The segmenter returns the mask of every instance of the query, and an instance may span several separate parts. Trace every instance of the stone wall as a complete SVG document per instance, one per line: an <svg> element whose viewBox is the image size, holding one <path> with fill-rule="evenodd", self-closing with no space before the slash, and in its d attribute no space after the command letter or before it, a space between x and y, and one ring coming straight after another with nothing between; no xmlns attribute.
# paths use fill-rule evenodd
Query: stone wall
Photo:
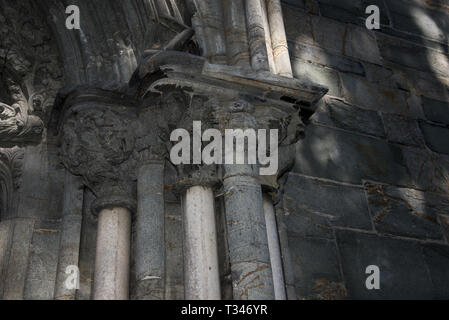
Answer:
<svg viewBox="0 0 449 320"><path fill-rule="evenodd" d="M283 9L295 77L308 79L329 86L330 92L320 104L306 131L306 139L298 143L296 164L288 179L284 197L284 208L296 295L298 299L449 298L449 276L446 269L449 264L448 228L449 216L449 23L449 2L442 0L425 1L411 0L383 1L285 0ZM381 30L369 31L365 26L365 8L372 3L378 5L381 12ZM380 269L380 290L367 290L365 268L376 264Z"/></svg>
<svg viewBox="0 0 449 320"><path fill-rule="evenodd" d="M294 286L290 299L449 298L449 125L449 0L284 0L283 11L294 75L329 87L330 91L320 103L306 130L306 138L298 143L296 162L284 189L282 219L287 231L284 253L287 284ZM23 147L21 167L14 171L16 183L8 213L0 206L0 299L54 299L63 211L65 170L59 160L55 138L44 131L41 144ZM59 58L52 54L53 62L61 60L65 73L64 86L96 82L100 80L127 82L146 48L145 37L152 26L144 23L150 16L143 1L77 1L83 10L100 12L100 23L89 17L83 40L63 27L65 15L64 6L59 1L41 1L38 8L28 6L44 27L44 36L31 38L59 44ZM182 299L184 295L181 203L170 188L175 181L173 168L166 166L165 189L166 299ZM90 212L90 206L95 197L86 187L83 198L83 215L79 246L80 287L75 299L91 299L95 259L97 220ZM232 298L232 287L222 200L217 200L217 213L222 291L222 298ZM365 28L365 7L377 4L381 11L381 30L371 32ZM365 268L370 265L380 266L381 290L367 290ZM62 86L61 71L56 66L51 78L56 89ZM3 83L0 79L0 99L9 103ZM115 22L109 19L112 12L117 13ZM31 71L19 69L25 78ZM29 58L32 51L20 48ZM49 76L36 76L37 82ZM20 63L24 57L13 55ZM285 253L288 246L291 259Z"/></svg>

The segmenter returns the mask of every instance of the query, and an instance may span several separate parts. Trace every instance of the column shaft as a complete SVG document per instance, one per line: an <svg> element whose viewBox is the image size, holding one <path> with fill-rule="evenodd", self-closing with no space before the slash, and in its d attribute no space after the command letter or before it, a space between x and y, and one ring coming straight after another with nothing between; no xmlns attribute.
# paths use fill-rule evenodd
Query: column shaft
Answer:
<svg viewBox="0 0 449 320"><path fill-rule="evenodd" d="M231 266L233 286L233 295L235 300L274 300L274 292L270 258L265 222L261 187L257 177L257 166L245 165L225 165L226 175L224 179L225 202L226 212L228 242Z"/></svg>
<svg viewBox="0 0 449 320"><path fill-rule="evenodd" d="M251 64L254 70L259 71L259 70L270 71L270 67L267 47L266 42L266 26L266 14L264 11L264 5L261 1L265 0L246 0L246 15L248 31L248 39L251 57Z"/></svg>
<svg viewBox="0 0 449 320"><path fill-rule="evenodd" d="M142 165L138 171L137 194L138 203L137 208L135 228L135 252L134 250L135 262L136 286L133 295L137 299L161 300L164 299L165 275L165 240L164 236L165 226L164 197L163 189L164 183L164 164L162 162Z"/></svg>
<svg viewBox="0 0 449 320"><path fill-rule="evenodd" d="M283 267L281 253L278 235L278 231L274 207L271 198L265 195L264 194L263 200L265 219L267 232L267 236L272 270L275 295L275 300L286 300L285 281L284 282Z"/></svg>
<svg viewBox="0 0 449 320"><path fill-rule="evenodd" d="M223 1L224 13L224 19L228 64L233 65L245 66L249 67L250 65L248 37L246 24L244 0L227 0Z"/></svg>
<svg viewBox="0 0 449 320"><path fill-rule="evenodd" d="M217 247L216 226L214 204L214 194L212 189L208 187L195 186L188 189L184 196L183 203L184 215L183 219L184 225L184 264L185 298L189 300L217 300L221 298Z"/></svg>
<svg viewBox="0 0 449 320"><path fill-rule="evenodd" d="M212 63L225 64L227 59L226 54L226 49L223 19L223 10L221 0L203 0L195 2L198 6L199 14L197 13L191 20L197 36L204 37L198 40L202 44L203 56L207 57Z"/></svg>
<svg viewBox="0 0 449 320"><path fill-rule="evenodd" d="M65 273L67 266L79 266L79 256L81 229L82 222L83 200L83 185L80 177L76 177L67 171L65 175L64 194L62 217L62 228L60 239L59 256L55 288L55 299L68 300L75 300L76 289L69 289L65 283L69 275Z"/></svg>
<svg viewBox="0 0 449 320"><path fill-rule="evenodd" d="M266 0L267 7L268 21L269 21L271 38L271 44L273 52L276 73L282 76L292 78L293 76L288 47L281 5L280 0Z"/></svg>
<svg viewBox="0 0 449 320"><path fill-rule="evenodd" d="M130 243L131 217L131 213L128 209L120 207L109 209L104 209L100 211L98 219L98 228L96 254L94 285L94 300L127 300L129 297L129 277Z"/></svg>

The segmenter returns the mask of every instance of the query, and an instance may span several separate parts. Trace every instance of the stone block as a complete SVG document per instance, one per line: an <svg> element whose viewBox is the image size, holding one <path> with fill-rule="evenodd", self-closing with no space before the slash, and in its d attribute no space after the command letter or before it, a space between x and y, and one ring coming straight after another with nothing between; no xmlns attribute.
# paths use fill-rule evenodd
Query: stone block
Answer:
<svg viewBox="0 0 449 320"><path fill-rule="evenodd" d="M424 147L425 143L420 129L418 123L415 119L406 118L400 115L388 114L383 113L382 117L386 132L388 141L401 144L414 146L419 147Z"/></svg>
<svg viewBox="0 0 449 320"><path fill-rule="evenodd" d="M442 42L447 42L446 36L449 32L449 24L447 24L447 12L443 12L438 10L433 10L426 2L418 1L412 1L397 0L386 2L392 20L392 24L395 29L432 39Z"/></svg>
<svg viewBox="0 0 449 320"><path fill-rule="evenodd" d="M443 241L443 232L438 220L438 215L449 209L449 203L444 207L439 210L432 205L428 200L425 193L421 191L410 189L366 183L365 187L372 217L376 230L382 233L400 236L422 239L431 239Z"/></svg>
<svg viewBox="0 0 449 320"><path fill-rule="evenodd" d="M315 125L310 125L306 130L306 137L297 144L296 162L293 171L301 174L356 184L361 184L362 179L365 179L406 186L410 184L410 180L400 148L389 144L382 140L375 138L353 134L339 130Z"/></svg>
<svg viewBox="0 0 449 320"><path fill-rule="evenodd" d="M333 237L332 233L329 229L335 226L371 230L372 226L365 196L363 188L315 179L316 178L306 177L291 173L288 179L284 195L284 206L289 214L286 218L289 234L293 234L301 236L315 236L329 238Z"/></svg>
<svg viewBox="0 0 449 320"><path fill-rule="evenodd" d="M447 77L449 74L449 56L434 50L419 46L396 38L378 34L377 40L382 58L393 63L426 72L435 73Z"/></svg>
<svg viewBox="0 0 449 320"><path fill-rule="evenodd" d="M374 111L363 109L348 105L341 101L329 98L321 100L318 108L314 115L311 118L312 121L342 129L361 133L381 137L385 137L385 133L381 119L378 113Z"/></svg>
<svg viewBox="0 0 449 320"><path fill-rule="evenodd" d="M422 96L422 105L425 116L428 120L444 124L449 125L449 102L436 100Z"/></svg>
<svg viewBox="0 0 449 320"><path fill-rule="evenodd" d="M316 65L308 63L295 59L292 60L292 65L294 77L304 80L308 80L318 84L327 86L329 89L328 95L340 97L341 95L341 89L340 80L337 72L329 68Z"/></svg>
<svg viewBox="0 0 449 320"><path fill-rule="evenodd" d="M449 247L441 245L435 244L429 244L423 246L423 251L424 259L432 281L430 285L432 287L433 295L427 298L438 299L449 299L449 274L447 271L447 267L449 263Z"/></svg>
<svg viewBox="0 0 449 320"><path fill-rule="evenodd" d="M333 19L341 21L344 23L351 23L360 25L365 26L365 22L367 15L365 12L366 8L370 5L377 5L381 12L381 21L380 21L382 25L389 25L389 20L385 5L383 1L379 0L342 0L338 1L328 0L320 0L319 3L320 11L322 15Z"/></svg>
<svg viewBox="0 0 449 320"><path fill-rule="evenodd" d="M353 299L425 299L433 296L432 280L427 269L428 265L423 257L421 244L419 242L381 237L375 235L337 229L336 233L344 277L348 293L348 298ZM366 269L370 265L378 266L380 270L380 290L367 290L365 283L367 278Z"/></svg>
<svg viewBox="0 0 449 320"><path fill-rule="evenodd" d="M420 123L420 127L422 131L427 146L432 150L436 152L449 155L449 128L435 125L422 121Z"/></svg>
<svg viewBox="0 0 449 320"><path fill-rule="evenodd" d="M297 59L303 60L303 61L315 63L332 68L342 72L345 72L357 74L363 76L365 75L365 71L363 66L360 62L341 56L331 54L317 47L305 45L299 43L293 42L289 42L290 53L291 57Z"/></svg>
<svg viewBox="0 0 449 320"><path fill-rule="evenodd" d="M289 244L295 276L295 288L298 299L344 299L346 295L345 287L342 281L335 242L332 240L313 238L306 238L289 236Z"/></svg>
<svg viewBox="0 0 449 320"><path fill-rule="evenodd" d="M352 25L348 25L346 21L344 23L323 17L308 14L301 10L289 6L288 9L284 10L287 39L291 42L310 45L321 48L328 53L337 56L344 56L377 64L383 64L381 58L374 33L365 28ZM328 36L332 33L332 37Z"/></svg>
<svg viewBox="0 0 449 320"><path fill-rule="evenodd" d="M449 157L436 154L426 150L409 147L404 147L403 151L405 162L411 177L412 186L415 188L427 191L443 193L449 194Z"/></svg>
<svg viewBox="0 0 449 320"><path fill-rule="evenodd" d="M374 85L362 78L348 74L341 74L343 90L343 97L348 103L368 109L389 113L400 114L418 118L421 113L420 105L411 99L410 93L385 87Z"/></svg>

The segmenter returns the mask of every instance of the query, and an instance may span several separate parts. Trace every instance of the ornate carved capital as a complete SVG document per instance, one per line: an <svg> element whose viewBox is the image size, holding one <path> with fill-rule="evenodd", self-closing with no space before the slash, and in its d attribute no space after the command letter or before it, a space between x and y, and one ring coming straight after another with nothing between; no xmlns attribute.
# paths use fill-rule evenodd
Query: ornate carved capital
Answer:
<svg viewBox="0 0 449 320"><path fill-rule="evenodd" d="M94 192L97 198L92 207L94 214L106 207L122 206L135 211L136 204L135 195L135 170L137 161L134 156L138 139L136 133L139 129L136 110L132 105L132 99L116 92L94 89L84 89L73 93L66 97L63 106L64 110L60 121L61 155L62 162L73 174L82 176L86 185Z"/></svg>
<svg viewBox="0 0 449 320"><path fill-rule="evenodd" d="M8 148L17 145L22 145L40 142L44 126L42 120L38 117L32 114L33 110L33 106L38 104L40 96L36 95L27 100L20 87L13 82L9 82L8 88L10 92L13 103L11 106L0 102L0 146Z"/></svg>

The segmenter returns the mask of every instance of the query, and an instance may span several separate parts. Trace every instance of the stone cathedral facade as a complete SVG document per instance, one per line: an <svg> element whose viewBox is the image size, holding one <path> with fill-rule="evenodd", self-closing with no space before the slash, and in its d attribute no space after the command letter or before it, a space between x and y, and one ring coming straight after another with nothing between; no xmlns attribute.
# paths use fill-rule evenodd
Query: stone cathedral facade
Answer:
<svg viewBox="0 0 449 320"><path fill-rule="evenodd" d="M449 298L449 3L445 0L283 0L0 0L0 299L49 299L72 300L107 299L233 299L240 300ZM169 154L174 145L170 134L179 127L192 134L194 121L201 121L203 130L250 129L278 130L279 165L275 175L259 175L259 165L174 164ZM372 4L380 8L380 27L371 31L366 25L366 8ZM67 6L79 7L80 29L67 27ZM369 287L371 271L380 276L378 286Z"/></svg>

